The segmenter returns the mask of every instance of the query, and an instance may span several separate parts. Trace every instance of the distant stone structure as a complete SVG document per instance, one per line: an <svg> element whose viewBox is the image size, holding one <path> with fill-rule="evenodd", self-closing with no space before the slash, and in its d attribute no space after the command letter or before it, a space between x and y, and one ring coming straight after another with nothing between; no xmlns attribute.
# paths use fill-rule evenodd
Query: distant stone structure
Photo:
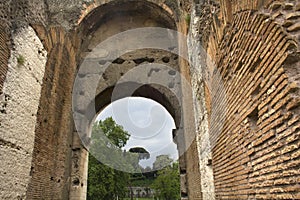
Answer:
<svg viewBox="0 0 300 200"><path fill-rule="evenodd" d="M133 187L131 188L133 195L133 197L136 198L153 198L155 193L154 190L148 187ZM129 192L128 193L128 198L132 197L131 196L131 193L129 188L128 187Z"/></svg>
<svg viewBox="0 0 300 200"><path fill-rule="evenodd" d="M176 129L173 134L180 152L181 193L182 199L198 200L231 199L300 199L300 119L300 74L299 44L300 34L300 2L296 0L196 0L192 1L176 0L13 0L0 2L0 199L86 199L88 153L79 137L88 133L89 125L95 116L86 114L86 110L93 109L98 112L111 102L114 88L120 79L132 69L141 64L157 63L171 67L166 76L164 85L155 84L139 85L132 95L150 98L162 104L174 118ZM185 60L170 49L139 49L125 54L114 60L103 60L109 52L102 51L95 55L89 54L96 46L110 37L126 30L144 27L160 27L178 31L189 37L184 41L170 38L169 44L178 43L180 52L186 52L189 59ZM78 93L74 94L73 89L76 77L80 80L91 79L98 84L91 102L85 101L90 85L80 85ZM159 69L152 67L142 79L157 80ZM125 96L130 83L125 83L117 99ZM182 86L183 81L189 82L190 90ZM79 68L85 60L87 65L82 72ZM113 63L103 72L106 62ZM117 46L127 41L116 41ZM77 107L73 116L74 100ZM78 120L82 114L86 120Z"/></svg>

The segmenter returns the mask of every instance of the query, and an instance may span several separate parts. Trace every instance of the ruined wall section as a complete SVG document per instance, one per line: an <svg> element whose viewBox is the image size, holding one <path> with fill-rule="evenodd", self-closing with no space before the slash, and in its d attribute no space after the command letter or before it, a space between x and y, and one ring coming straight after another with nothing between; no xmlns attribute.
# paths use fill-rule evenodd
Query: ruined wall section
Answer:
<svg viewBox="0 0 300 200"><path fill-rule="evenodd" d="M36 0L12 0L10 1L1 1L0 4L0 20L4 23L0 23L3 25L7 28L10 28L10 30L16 30L17 27L29 25L27 24L31 23L35 23L44 24L44 25L48 23L47 11L48 11L47 5L44 1Z"/></svg>
<svg viewBox="0 0 300 200"><path fill-rule="evenodd" d="M182 103L183 115L183 135L180 140L186 150L179 160L180 164L181 184L181 199L184 200L190 199L191 200L199 200L203 199L201 187L202 187L200 170L199 165L199 155L198 157L199 148L197 139L196 134L197 128L195 122L195 117L199 117L198 113L194 113L194 109L196 105L194 104L192 84L193 79L193 75L191 74L190 63L188 59L179 58L180 73L184 80L182 86L182 96L181 94L183 105ZM189 3L183 1L179 1L180 6L181 10L180 16L180 20L178 24L178 31L187 36L190 26L190 17L189 13L191 9ZM185 54L185 52L188 56L193 57L197 54L190 54L189 50L186 44L187 40L181 41L179 39L180 47L179 51ZM202 115L203 113L199 114Z"/></svg>
<svg viewBox="0 0 300 200"><path fill-rule="evenodd" d="M36 121L36 116L39 104L39 101L47 54L41 42L31 27L23 27L12 33L12 48L7 67L8 71L3 86L2 94L0 96L0 145L1 151L0 155L1 159L0 170L1 183L0 196L1 199L20 199L24 198L31 175L30 168L31 164L34 141Z"/></svg>
<svg viewBox="0 0 300 200"><path fill-rule="evenodd" d="M2 94L3 86L6 76L8 68L8 61L10 54L10 37L9 33L7 29L8 28L3 25L4 21L0 21L1 25L0 26L0 95Z"/></svg>
<svg viewBox="0 0 300 200"><path fill-rule="evenodd" d="M8 67L8 61L10 53L11 45L11 32L15 31L19 28L28 26L29 23L37 23L46 24L47 22L46 12L47 8L46 4L42 1L36 0L24 0L18 1L14 0L12 1L4 1L0 2L0 61L0 93L2 92L3 84L5 80Z"/></svg>
<svg viewBox="0 0 300 200"><path fill-rule="evenodd" d="M48 31L41 26L35 26L35 30L38 32L39 36L43 41L48 52L48 56L39 103L39 107L37 117L37 125L35 129L35 135L33 157L31 167L31 172L32 178L27 191L27 199L69 199L70 172L71 164L73 122L71 104L71 96L74 76L76 68L74 47L68 35L60 27L51 27Z"/></svg>
<svg viewBox="0 0 300 200"><path fill-rule="evenodd" d="M2 93L3 85L5 80L8 68L8 61L10 54L10 40L9 19L9 3L6 1L0 3L0 50L0 96Z"/></svg>
<svg viewBox="0 0 300 200"><path fill-rule="evenodd" d="M221 10L221 15L220 17L222 18L225 25L232 23L233 19L233 16L238 13L247 10L259 10L267 8L272 2L278 3L279 2L283 2L286 0L279 0L275 1L271 0L255 0L251 1L241 0L221 0L219 2Z"/></svg>
<svg viewBox="0 0 300 200"><path fill-rule="evenodd" d="M207 63L210 59L201 41L205 40L206 36L204 35L209 35L210 31L207 26L201 27L203 24L203 17L205 17L206 21L209 16L204 16L202 10L200 12L196 10L200 7L207 11L207 4L199 4L192 7L190 30L188 40L189 58L190 62L191 76L191 80L193 92L194 109L196 132L197 149L196 150L198 155L197 159L201 180L199 184L201 187L201 192L200 196L204 199L215 199L214 186L213 174L211 162L211 149L209 133L209 113L208 104L206 96L206 90L208 87L208 63ZM206 30L208 32L201 32Z"/></svg>
<svg viewBox="0 0 300 200"><path fill-rule="evenodd" d="M122 3L128 3L132 2L139 3L145 3L141 0L116 0L118 1L96 0L93 1L89 0L68 0L64 1L56 0L45 0L45 5L47 5L49 18L48 19L49 23L59 25L65 29L70 30L74 28L80 24L85 17L92 13L98 8L102 6L106 6L107 4L116 5ZM173 17L176 18L178 14L178 8L177 1L169 0L147 0L148 2L156 4L163 8L166 11Z"/></svg>
<svg viewBox="0 0 300 200"><path fill-rule="evenodd" d="M268 9L264 8L257 11L241 11L242 8L235 8L239 4L232 4L230 8L238 11L232 11L232 20L224 26L221 15L214 19L213 27L214 31L209 38L207 51L213 59L217 67L213 71L211 79L212 89L209 93L211 100L211 108L219 110L218 115L210 115L210 137L212 148L212 162L214 175L216 199L299 199L299 168L300 160L299 147L300 143L299 132L300 125L299 112L299 48L297 39L299 19L298 15L299 5L298 1L281 1L280 6L275 7L281 12L274 12L274 4ZM219 131L221 119L225 119L221 133ZM221 95L223 90L226 94L226 100ZM224 89L220 89L220 83L224 84ZM224 100L226 105L226 110L223 110ZM249 6L244 1L245 9ZM258 4L251 8L256 9ZM216 20L220 22L218 27Z"/></svg>

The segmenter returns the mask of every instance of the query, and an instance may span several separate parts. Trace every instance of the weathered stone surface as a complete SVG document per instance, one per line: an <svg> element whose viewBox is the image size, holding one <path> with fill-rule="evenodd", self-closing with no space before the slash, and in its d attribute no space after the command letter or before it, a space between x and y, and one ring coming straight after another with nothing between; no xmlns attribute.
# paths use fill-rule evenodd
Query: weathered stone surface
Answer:
<svg viewBox="0 0 300 200"><path fill-rule="evenodd" d="M31 164L34 145L35 130L36 122L36 117L40 99L42 81L44 74L47 57L47 53L39 39L31 27L25 27L12 34L13 49L11 53L8 65L8 70L0 98L0 106L1 110L0 115L0 141L1 153L0 176L4 185L1 186L0 193L0 197L4 199L9 198L13 199L24 198L30 179Z"/></svg>
<svg viewBox="0 0 300 200"><path fill-rule="evenodd" d="M141 87L132 94L153 99L164 105L174 118L177 129L174 134L179 145L182 199L299 199L299 114L300 91L299 66L299 4L298 0L260 1L235 0L231 1L195 1L193 5L187 1L156 0L138 1L83 0L67 1L50 0L42 1L35 0L21 1L12 0L0 2L0 158L0 198L21 199L86 199L87 158L88 154L78 135L87 136L83 142L87 142L89 125L95 114L111 102L114 86L124 77L142 82L146 80L160 83ZM117 41L111 47L94 51L98 44L118 33L135 28L153 26L170 28L190 35L187 47L183 45L174 50L177 44L186 44L170 36L171 40L163 41L173 53L156 49L146 49L128 52L119 56L117 50L128 48L129 44L137 44L136 38L127 38L122 41ZM88 83L78 85L78 92L72 94L77 70L79 79L95 82L96 87L92 92ZM127 95L131 84L121 83L116 99ZM189 63L176 55L177 51L189 53ZM72 116L72 102L77 105L77 115ZM129 74L134 70L143 68L143 73ZM158 65L165 65L171 67L162 71ZM91 109L95 112L87 116L87 109ZM82 63L88 66L79 71ZM188 87L183 87L183 80L187 82ZM85 101L88 95L92 101ZM153 35L144 34L153 39ZM109 68L103 68L110 62ZM79 119L80 125L75 127Z"/></svg>

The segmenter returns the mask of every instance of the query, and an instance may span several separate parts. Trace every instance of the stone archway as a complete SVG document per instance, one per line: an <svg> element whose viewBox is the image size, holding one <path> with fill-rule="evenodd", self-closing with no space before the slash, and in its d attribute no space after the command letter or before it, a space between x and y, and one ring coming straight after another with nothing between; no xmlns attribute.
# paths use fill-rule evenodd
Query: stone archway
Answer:
<svg viewBox="0 0 300 200"><path fill-rule="evenodd" d="M167 39L167 50L151 48L147 48L130 49L124 53L114 57L114 49L111 52L106 49L97 49L100 43L105 42L115 35L124 31L138 28L153 27L158 27L177 30L176 23L169 13L156 4L144 1L119 1L106 4L95 9L83 19L77 31L82 39L82 43L80 47L80 56L79 60L80 66L78 73L73 90L73 98L75 105L75 121L76 129L74 137L78 134L84 143L89 140L87 135L90 124L96 113L106 105L117 99L130 96L137 96L146 97L155 100L164 106L171 114L175 121L177 129L174 133L174 137L178 138L179 152L181 154L180 163L180 168L182 179L182 196L186 198L188 194L187 185L185 151L189 146L191 141L187 144L184 138L184 128L183 124L189 127L190 135L188 140L194 140L193 135L193 130L194 124L192 114L193 108L191 103L186 107L187 102L182 100L181 70L179 63L180 58L170 50L179 49L176 38L171 35ZM71 174L70 193L70 198L77 198L84 199L86 194L87 164L87 152L81 145L78 137L73 144L73 158ZM113 48L118 50L123 48L127 43L134 42L130 37L125 41L121 41L117 40L118 47L113 46ZM136 73L134 80L129 79L119 84L119 80L131 73ZM186 108L190 109L189 120L184 120L183 113L188 111L181 109ZM146 80L151 80L150 83L136 80L135 77ZM91 88L91 85L96 81L100 82ZM186 93L185 98L192 99L190 95ZM192 167L198 171L198 164ZM194 193L200 187L195 185ZM163 68L162 65L166 65L170 68ZM86 96L93 97L87 100ZM192 151L196 154L196 149Z"/></svg>
<svg viewBox="0 0 300 200"><path fill-rule="evenodd" d="M45 48L49 53L41 92L40 105L38 109L37 120L31 170L30 174L31 178L27 192L27 197L32 198L36 197L65 199L70 198L85 198L84 187L86 187L84 178L86 175L83 169L86 168L86 159L83 146L74 125L72 114L72 101L71 97L73 84L77 73L77 69L86 57L93 45L91 42L98 43L104 40L112 34L132 28L147 27L163 27L171 29L176 29L176 15L172 13L176 10L174 7L170 8L159 1L115 1L102 5L101 3L82 19L80 24L75 31L67 31L59 26L50 27L46 28L40 25L34 25L34 28ZM172 66L165 72L170 76L174 76L178 72L182 71L179 64L181 59L177 55L166 51L154 49L143 49L129 53L127 58L122 57L111 61L117 70L113 67L106 70L102 79L105 86L98 91L99 94L109 88L113 87L118 79L129 70L136 65L147 63L157 62ZM181 91L180 82L174 82L170 81L165 87L158 87L152 84L153 91L157 90L164 95L159 95L155 92L149 92L149 86L140 87L140 91L148 91L142 95L162 102L169 111L174 117L178 124L181 122L180 116L183 112L177 112L179 109L176 103L171 106L170 102L176 102L177 95L175 99L168 93L168 89L176 87ZM180 159L183 184L182 193L185 197L187 193L186 163L184 154ZM130 24L130 26L120 29L121 25L118 21L134 17L136 14L138 21ZM110 11L107 7L115 11L120 11L124 14L121 18L117 14L116 18L108 18ZM184 146L183 127L179 125L178 130L174 135L179 135L182 146ZM190 126L189 130L194 126L192 115L188 114L190 116L186 120ZM105 35L103 31L105 26L112 28L113 31ZM131 64L121 69L119 66L131 59ZM101 25L101 19L99 19L99 12L105 14ZM158 69L150 69L149 74L155 74ZM189 113L192 113L192 102L189 103ZM115 20L113 24L109 24L109 20ZM177 43L177 40L173 38L173 43ZM99 32L102 37L96 37ZM192 94L185 95L186 99ZM141 95L140 92L136 92L136 95ZM126 14L126 8L130 11ZM94 20L100 20L96 24ZM175 47L170 46L169 50ZM83 95L83 91L78 95ZM185 108L181 104L180 108ZM137 57L129 58L134 55Z"/></svg>
<svg viewBox="0 0 300 200"><path fill-rule="evenodd" d="M299 197L299 172L294 169L299 165L299 1L295 0L262 1L228 0L196 0L192 3L187 1L159 0L123 0L119 1L87 0L62 1L50 0L40 1L26 0L21 2L13 0L0 2L1 12L0 19L3 24L1 32L1 56L3 62L0 66L1 76L1 127L0 146L6 154L1 165L4 189L0 191L1 197L37 199L67 199L85 186L80 177L81 171L71 167L84 165L84 159L79 156L83 148L76 132L72 112L72 90L78 68L93 48L93 43L98 43L120 30L125 19L129 19L135 8L140 23L132 23L132 28L156 25L186 32L190 29L189 56L196 64L194 68L178 57L178 69L185 79L192 83L193 93L183 91L183 128L185 139L196 132L197 139L182 158L181 174L182 182L187 182L187 187L182 188L183 199L262 198L272 199L277 197L290 199ZM131 60L120 56L112 61L117 71L110 68L105 72L103 88L99 90L96 96L108 88L113 88L121 75L127 73L132 67L120 69L121 64ZM198 40L211 57L216 66L210 69L209 79L206 84L201 70L208 66L207 59L196 51L199 46ZM154 56L141 56L135 62L150 63ZM228 94L227 114L220 104L224 104L223 93ZM25 55L27 61L18 63L19 54ZM113 24L119 25L105 34L103 27L113 28ZM145 13L153 18L149 21L142 17ZM213 148L205 148L211 140ZM164 61L175 59L172 54ZM109 19L110 13L114 13L115 19ZM125 17L120 17L116 11L120 11ZM126 17L126 9L131 10ZM155 52L164 56L164 52ZM193 127L195 119L197 128ZM222 81L224 88L219 87ZM93 37L98 34L102 37Z"/></svg>

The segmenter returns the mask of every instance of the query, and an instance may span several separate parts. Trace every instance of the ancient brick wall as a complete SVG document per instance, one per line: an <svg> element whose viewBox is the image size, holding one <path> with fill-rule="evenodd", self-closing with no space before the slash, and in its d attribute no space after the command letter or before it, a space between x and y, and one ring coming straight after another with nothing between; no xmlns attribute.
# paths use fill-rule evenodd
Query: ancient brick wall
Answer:
<svg viewBox="0 0 300 200"><path fill-rule="evenodd" d="M187 186L187 196L182 195L182 197L186 197L187 198L182 198L183 200L187 199L196 200L202 200L201 185L201 179L200 168L198 160L199 160L198 153L198 149L196 140L194 140L188 149L185 154L185 161L187 166L186 170Z"/></svg>
<svg viewBox="0 0 300 200"><path fill-rule="evenodd" d="M210 137L212 148L212 159L216 199L299 199L299 166L300 162L299 151L300 140L299 135L299 52L299 48L297 39L299 27L299 2L295 1L286 2L282 1L271 4L253 1L253 5L243 1L235 2L223 1L227 7L221 6L222 13L214 19L211 33L206 51L211 55L215 65L211 79L207 81L211 86L211 90L206 93L211 98L211 109L216 109L218 115L210 115ZM226 16L226 12L231 13L232 17ZM247 9L257 9L261 11L251 11ZM225 20L222 22L222 14Z"/></svg>
<svg viewBox="0 0 300 200"><path fill-rule="evenodd" d="M155 6L149 3L146 14L166 19L167 23L175 20L180 30L185 34L190 28L192 35L190 52L190 58L195 66L189 66L179 58L180 71L185 78L192 83L193 94L184 93L186 107L184 108L186 137L198 133L188 150L181 159L182 194L184 199L300 199L299 183L300 179L299 128L300 82L299 36L300 2L295 0L284 1L258 0L251 1L239 0L201 1L193 8L195 13L191 18L192 26L187 24L191 5L185 1L178 1L178 8L176 1L148 0L162 8L154 10ZM98 0L92 1L21 0L23 1L1 1L0 6L0 137L1 158L0 171L1 182L0 198L24 198L26 193L27 199L63 199L85 197L80 190L85 187L84 172L79 171L86 167L86 153L80 142L76 140L72 115L72 89L78 63L93 46L85 29L91 28L95 44L115 33L114 29L107 35L96 31L100 24L86 22L85 17L98 11L99 6L108 13L124 1L116 1L107 8L106 1ZM112 74L108 80L110 87L125 71L106 70ZM210 58L193 48L199 47L198 40ZM124 22L117 19L113 22L117 31ZM145 27L144 18L138 17L142 22L134 21ZM96 21L103 11L98 15L94 15ZM128 9L122 5L119 10ZM34 31L28 24L34 24ZM196 131L193 125L195 115ZM110 23L104 22L105 26L109 27ZM79 23L85 24L80 29ZM144 1L138 1L140 6ZM161 10L167 11L162 15ZM134 7L128 4L129 9Z"/></svg>
<svg viewBox="0 0 300 200"><path fill-rule="evenodd" d="M3 85L5 80L6 75L8 68L8 61L10 54L10 40L9 21L9 7L8 2L1 2L0 5L0 52L0 94L2 94Z"/></svg>
<svg viewBox="0 0 300 200"><path fill-rule="evenodd" d="M35 29L39 33L39 37L43 40L46 48L49 53L44 76L41 95L37 117L37 125L35 131L35 136L33 156L31 171L31 181L28 187L27 196L28 199L68 199L70 178L69 178L71 161L73 126L73 121L71 107L71 94L74 75L76 67L75 60L75 53L71 42L62 29L53 27L48 31L42 27L36 25Z"/></svg>
<svg viewBox="0 0 300 200"><path fill-rule="evenodd" d="M8 60L10 55L10 51L9 44L10 43L9 36L7 29L7 27L5 27L2 25L0 25L0 94L2 94L3 85L5 80L7 71L8 69ZM2 24L1 22L0 20L0 22Z"/></svg>
<svg viewBox="0 0 300 200"><path fill-rule="evenodd" d="M80 63L83 55L87 49L79 48L81 44L87 41L84 34L82 36L80 31L67 31L77 25L77 21L84 2L77 3L73 2L68 5L60 0L60 4L56 4L56 1L47 1L49 16L49 24L56 24L56 27L34 25L35 29L44 45L48 53L47 62L44 76L40 101L37 117L37 125L35 131L35 135L34 148L30 175L32 176L27 192L27 198L32 199L58 199L79 198L84 199L86 190L86 172L87 160L85 159L87 154L77 137L77 133L74 129L71 106L72 90L76 70L78 66L76 62ZM124 72L121 71L115 74L109 74L111 70L107 71L108 76L103 79L114 84L115 79ZM118 23L111 27L112 31L120 28ZM91 28L88 23L83 23L87 28ZM137 23L143 25L140 21L144 22L142 17ZM104 39L107 35L97 34ZM99 1L98 6L105 2ZM123 6L118 8L127 10ZM67 12L60 12L62 8ZM91 41L99 43L96 36L96 41ZM176 59L170 61L176 63ZM99 21L99 18L94 19ZM135 62L132 62L133 67ZM106 9L107 12L111 11ZM149 12L152 12L150 8Z"/></svg>

